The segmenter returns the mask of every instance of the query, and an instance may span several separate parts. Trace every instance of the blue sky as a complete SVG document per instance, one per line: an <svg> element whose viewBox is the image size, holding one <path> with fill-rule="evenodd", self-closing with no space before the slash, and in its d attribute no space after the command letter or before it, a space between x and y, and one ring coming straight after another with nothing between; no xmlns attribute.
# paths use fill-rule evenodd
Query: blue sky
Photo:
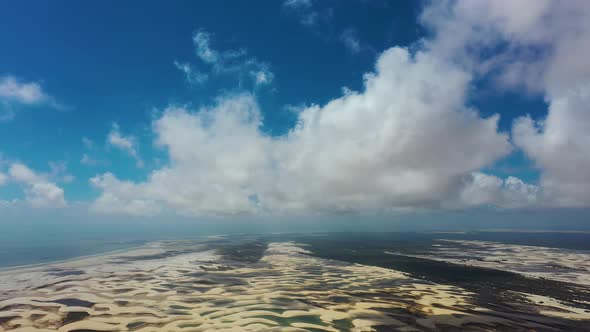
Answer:
<svg viewBox="0 0 590 332"><path fill-rule="evenodd" d="M281 135L294 124L295 118L286 106L310 103L323 103L340 93L341 86L360 88L362 74L371 68L378 53L388 45L413 42L416 36L414 23L416 8L392 8L384 4L371 5L359 3L338 9L338 16L318 28L302 26L297 13L292 13L279 2L233 3L230 7L211 0L199 3L181 2L171 6L156 1L119 3L114 1L97 2L91 5L77 6L67 1L44 3L22 1L10 4L3 10L1 39L6 46L0 56L0 73L42 83L42 88L68 106L66 110L60 111L43 106L21 112L9 123L2 123L1 138L3 155L18 159L37 169L47 168L48 160L66 161L69 171L81 177L67 186L72 199L95 197L89 190L87 178L99 170L80 166L79 161L84 151L82 136L93 140L99 149L104 147L105 138L114 122L143 141L141 154L152 155L149 128L152 112L172 102L206 104L222 92L238 89L235 79L223 77L212 83L195 88L188 86L174 65L174 61L187 62L204 67L197 59L191 37L199 29L214 34L214 45L220 49L246 49L250 55L270 64L275 77L272 87L256 91L262 106L265 132ZM140 178L150 169L136 170L133 161L115 152L99 151L112 167L125 177ZM366 37L367 49L353 55L338 39L338 31L353 28ZM371 19L363 21L354 14L360 9L370 11ZM408 29L395 29L399 25L408 25Z"/></svg>
<svg viewBox="0 0 590 332"><path fill-rule="evenodd" d="M200 218L212 215L279 215L327 213L420 213L451 210L494 209L585 208L590 202L588 189L579 189L590 182L590 174L576 171L590 164L585 145L589 128L574 123L587 120L588 108L571 110L559 105L584 105L588 63L583 60L587 5L575 3L582 17L568 25L554 3L542 4L526 3L530 18L487 3L468 5L461 1L438 4L423 2L285 0L281 1L176 1L108 1L80 3L68 1L5 3L0 13L0 119L0 197L5 209L25 210L29 203L39 208L88 209L88 213L127 214L151 218L176 213ZM217 195L181 189L171 197L172 188L178 185L216 191ZM480 5L494 13L490 19L477 17ZM448 151L440 165L430 157ZM193 121L203 124L191 128L178 127ZM386 146L406 142L398 151ZM339 149L351 151L344 161ZM575 60L563 52L580 53ZM552 23L541 29L548 14ZM471 121L457 115L470 113ZM578 63L575 71L565 63ZM497 129L491 119L498 114ZM374 75L374 94L369 83ZM294 134L297 123L304 129ZM558 110L548 116L551 105Z"/></svg>

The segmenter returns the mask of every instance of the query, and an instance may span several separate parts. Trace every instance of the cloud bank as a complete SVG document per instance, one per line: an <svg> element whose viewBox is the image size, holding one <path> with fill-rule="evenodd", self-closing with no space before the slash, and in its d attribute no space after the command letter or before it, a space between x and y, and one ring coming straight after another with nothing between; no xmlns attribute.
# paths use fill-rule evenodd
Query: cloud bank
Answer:
<svg viewBox="0 0 590 332"><path fill-rule="evenodd" d="M379 57L374 71L364 76L364 90L358 93L350 91L322 106L314 105L299 110L297 126L284 136L270 137L262 133L260 111L254 96L245 94L221 98L215 106L194 111L179 107L170 107L152 124L157 144L169 153L170 165L150 174L147 181L137 183L119 180L111 172L92 178L91 183L102 191L93 207L97 212L153 215L169 210L189 215L231 215L248 213L281 214L287 213L386 212L404 208L432 208L473 205L474 200L464 200L466 190L476 191L471 183L479 180L471 174L507 154L511 149L507 134L497 132L498 116L482 119L476 111L465 105L466 92L471 78L469 73L425 52L410 53L407 49L395 47L386 51ZM510 179L496 191L508 189L515 195L529 195L513 188L518 179Z"/></svg>
<svg viewBox="0 0 590 332"><path fill-rule="evenodd" d="M150 171L143 181L128 181L108 171L92 177L90 181L99 197L91 203L91 209L99 213L147 216L174 213L190 216L265 215L273 216L354 213L392 214L401 211L469 209L483 207L506 209L590 206L590 77L590 7L586 1L480 1L459 0L429 2L418 19L430 34L409 48L391 47L377 57L374 68L362 77L364 85L360 91L347 90L323 105L310 105L297 109L297 124L284 136L269 136L260 129L264 120L255 93L245 92L222 96L212 105L198 109L187 106L170 106L164 109L152 123L155 145L168 156L166 165ZM199 66L186 62L173 62L191 86L201 85L216 76L237 78L239 88L244 91L243 81L254 87L273 84L274 76L269 65L252 57L243 49L221 50L213 46L213 35L200 29L193 36L194 52ZM477 80L491 80L497 88L543 96L549 106L546 117L523 116L515 120L509 133L498 131L499 114L484 118L470 105L469 96ZM51 177L34 172L23 164L14 163L5 170L0 168L0 186L13 182L22 186L27 201L33 206L66 206L63 191ZM502 178L482 171L516 149L521 149L541 172L539 183L531 184L512 176ZM38 83L27 83L12 77L0 78L0 102L10 106L52 103ZM125 152L141 164L135 137L123 134L115 124L106 138L108 145ZM316 26L320 17L312 0L287 0L283 9L295 12L305 25ZM364 49L354 30L347 30L338 36L354 54ZM89 154L85 154L80 163L96 164Z"/></svg>
<svg viewBox="0 0 590 332"><path fill-rule="evenodd" d="M459 63L478 75L486 75L495 77L499 85L505 88L522 88L532 93L541 93L549 104L547 118L537 119L522 117L514 122L512 135L515 145L526 153L542 172L540 185L545 194L554 197L550 204L561 206L590 206L590 198L590 141L590 35L590 6L587 1L554 1L550 0L530 1L474 1L462 0L450 2L438 2L428 6L422 15L422 20L433 32L434 38L425 41L426 47L438 57Z"/></svg>

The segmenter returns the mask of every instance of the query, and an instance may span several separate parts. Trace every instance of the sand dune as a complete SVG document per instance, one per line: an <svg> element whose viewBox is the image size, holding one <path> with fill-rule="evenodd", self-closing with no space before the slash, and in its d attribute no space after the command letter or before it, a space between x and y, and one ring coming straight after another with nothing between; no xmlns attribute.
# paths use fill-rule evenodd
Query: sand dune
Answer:
<svg viewBox="0 0 590 332"><path fill-rule="evenodd" d="M383 325L403 331L419 331L450 327L474 330L515 329L531 329L548 330L566 323L561 319L589 319L589 315L546 300L543 307L537 306L538 299L530 297L530 304L522 304L520 310L529 313L526 319L515 317L514 313L492 312L474 304L472 293L456 286L427 283L393 270L310 257L302 246L292 242L270 243L259 262L241 262L224 259L215 251L202 243L156 243L142 249L73 261L1 272L0 305L0 331L269 331L373 331ZM68 276L67 271L79 271ZM548 317L539 315L541 309Z"/></svg>

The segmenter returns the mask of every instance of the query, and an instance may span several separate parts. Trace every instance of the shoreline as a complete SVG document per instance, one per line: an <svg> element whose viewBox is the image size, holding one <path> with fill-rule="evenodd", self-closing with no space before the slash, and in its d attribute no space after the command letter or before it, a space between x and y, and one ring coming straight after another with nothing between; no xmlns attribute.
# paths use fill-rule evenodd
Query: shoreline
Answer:
<svg viewBox="0 0 590 332"><path fill-rule="evenodd" d="M69 262L74 262L85 259L100 257L112 254L122 253L128 251L143 248L157 242L176 241L193 240L207 238L212 238L236 235L236 236L261 235L266 235L270 234L277 235L295 234L288 232L271 232L267 233L247 233L225 234L214 234L171 239L156 239L138 240L142 242L140 245L134 244L124 248L109 250L92 254L72 256L67 258L53 260L36 263L4 266L0 264L0 274L7 272L23 269L34 268ZM426 231L421 233L428 234L467 234L471 232L490 233L525 233L534 234L543 233L566 234L590 234L590 231L570 230L537 230L515 229L483 229L471 231ZM590 249L578 249L558 247L548 247L532 244L517 244L521 245L545 248L551 248L582 251L590 251ZM313 232L306 235L329 233L328 234L341 232ZM507 242L498 242L509 245L513 243ZM405 233L403 232L390 232L393 233ZM492 241L490 240L480 240L483 241ZM374 232L365 232L369 234Z"/></svg>
<svg viewBox="0 0 590 332"><path fill-rule="evenodd" d="M11 272L22 269L36 268L41 267L57 264L70 262L74 262L86 259L107 256L112 254L123 253L127 251L143 248L152 243L156 243L161 241L147 241L140 245L136 245L125 248L112 250L94 254L75 256L68 258L50 261L39 263L28 264L9 266L0 266L0 274L7 272Z"/></svg>
<svg viewBox="0 0 590 332"><path fill-rule="evenodd" d="M189 237L170 239L158 239L136 240L133 242L142 242L140 245L135 244L128 247L117 249L91 254L74 256L67 258L48 261L37 263L4 266L0 265L0 273L13 270L41 267L56 264L72 262L90 258L95 258L105 256L112 254L122 253L127 251L145 248L154 243L167 242L171 241L174 242L179 241L194 240L227 236L227 234L216 234L214 235L208 235Z"/></svg>

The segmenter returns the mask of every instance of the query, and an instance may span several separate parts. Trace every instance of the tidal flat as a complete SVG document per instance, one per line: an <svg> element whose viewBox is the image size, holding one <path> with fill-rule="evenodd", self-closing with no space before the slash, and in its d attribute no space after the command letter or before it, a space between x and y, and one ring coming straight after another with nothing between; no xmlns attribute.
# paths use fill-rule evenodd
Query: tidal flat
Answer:
<svg viewBox="0 0 590 332"><path fill-rule="evenodd" d="M453 242L436 235L420 236L327 234L305 234L219 236L193 240L151 242L139 248L98 256L37 266L0 270L0 331L350 331L590 331L590 290L584 280L590 273L587 266L578 262L590 261L590 252L554 249L490 242ZM555 276L533 272L544 259L561 268ZM491 264L472 264L457 256L459 251L477 261L477 253Z"/></svg>

